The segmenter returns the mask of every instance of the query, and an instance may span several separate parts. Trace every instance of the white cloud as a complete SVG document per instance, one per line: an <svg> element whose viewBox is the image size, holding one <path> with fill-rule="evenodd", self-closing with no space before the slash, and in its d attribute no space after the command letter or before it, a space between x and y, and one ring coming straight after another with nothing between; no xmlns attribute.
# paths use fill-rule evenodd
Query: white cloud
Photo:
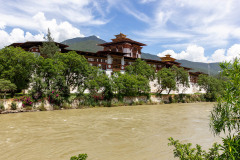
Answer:
<svg viewBox="0 0 240 160"><path fill-rule="evenodd" d="M12 30L9 34L5 31L4 30L0 30L0 48L2 48L6 46L11 44L12 43L21 42L30 41L43 40L43 36L45 35L41 34L33 35L32 34L28 32L24 33L24 31L22 29L16 28Z"/></svg>
<svg viewBox="0 0 240 160"><path fill-rule="evenodd" d="M221 62L225 60L226 60L225 57L225 49L219 49L215 51L211 56L211 60L214 62Z"/></svg>
<svg viewBox="0 0 240 160"><path fill-rule="evenodd" d="M32 15L36 15L37 13L42 12L46 14L50 18L54 17L61 21L68 21L73 23L77 23L83 25L101 25L107 23L104 17L105 16L103 10L101 2L97 2L94 0L67 0L63 1L53 0L49 1L49 0L34 1L30 0L12 1L6 1L0 0L1 5L0 6L0 14L1 20L5 22L9 26L28 27L28 25L30 29L35 26L31 19ZM27 21L27 26L26 24Z"/></svg>
<svg viewBox="0 0 240 160"><path fill-rule="evenodd" d="M33 35L32 33L28 32L25 33L22 29L16 28L15 28L9 33L7 33L4 29L0 29L0 38L1 36L0 43L0 48L1 48L12 43L19 42L39 40L43 40L44 34L46 34L48 29L49 28L53 37L55 41L60 42L67 39L72 38L78 37L82 37L85 36L81 34L79 29L73 26L68 22L66 21L58 23L57 23L56 19L47 20L43 12L40 12L34 16L31 20L37 27L35 29L40 33Z"/></svg>
<svg viewBox="0 0 240 160"><path fill-rule="evenodd" d="M68 22L64 21L64 22L57 23L56 19L48 20L46 18L44 14L45 13L40 12L34 16L33 19L34 23L36 23L38 27L39 28L35 28L40 32L46 33L48 29L49 28L55 41L61 42L62 41L70 38L79 37L83 37L83 35L81 34L79 29L74 27Z"/></svg>
<svg viewBox="0 0 240 160"><path fill-rule="evenodd" d="M186 50L179 53L176 53L172 50L167 50L163 52L158 54L159 57L164 57L166 54L170 54L173 58L180 59L184 59L197 62L205 62L207 61L207 57L205 57L204 52L204 48L196 45L192 45L188 46Z"/></svg>
<svg viewBox="0 0 240 160"><path fill-rule="evenodd" d="M0 21L0 29L5 29L6 24L4 23L6 22Z"/></svg>
<svg viewBox="0 0 240 160"><path fill-rule="evenodd" d="M197 44L202 46L215 47L222 48L229 44L231 39L235 39L240 40L240 30L238 16L240 14L240 10L238 8L240 5L240 1L236 0L223 1L221 0L202 0L198 1L184 0L169 0L165 1L156 1L153 8L151 13L146 15L150 21L148 21L149 27L144 30L133 32L148 39L154 39L157 41L163 42L162 45L168 45L170 39L172 43L186 43ZM146 2L149 0L143 0L140 2ZM165 41L167 37L168 41Z"/></svg>
<svg viewBox="0 0 240 160"><path fill-rule="evenodd" d="M166 50L161 53L158 54L159 57L163 57L167 54L169 54L174 58L179 59L183 59L196 62L202 62L206 63L217 62L230 61L237 57L240 58L240 44L233 44L227 51L224 49L219 49L214 52L211 56L206 56L204 52L204 48L200 46L194 45L189 45L186 50L182 51L178 53L172 50Z"/></svg>
<svg viewBox="0 0 240 160"><path fill-rule="evenodd" d="M155 2L157 0L141 0L140 3L146 3Z"/></svg>

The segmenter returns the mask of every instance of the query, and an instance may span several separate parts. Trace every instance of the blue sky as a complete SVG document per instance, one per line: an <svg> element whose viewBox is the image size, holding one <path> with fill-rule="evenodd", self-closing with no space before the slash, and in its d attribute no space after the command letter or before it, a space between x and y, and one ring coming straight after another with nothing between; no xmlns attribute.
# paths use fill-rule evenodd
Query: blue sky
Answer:
<svg viewBox="0 0 240 160"><path fill-rule="evenodd" d="M9 1L0 0L0 48L15 42L20 42L34 40L41 40L46 33L49 27L55 40L59 42L70 38L96 35L106 41L110 41L117 34L121 32L125 34L132 39L147 44L147 46L143 48L143 52L149 53L161 56L169 54L178 59L185 59L193 61L206 62L217 62L225 60L230 60L240 54L240 20L238 16L240 15L240 1L238 0L176 0L67 0L63 1L55 0L42 0L38 1L26 0L7 0Z"/></svg>

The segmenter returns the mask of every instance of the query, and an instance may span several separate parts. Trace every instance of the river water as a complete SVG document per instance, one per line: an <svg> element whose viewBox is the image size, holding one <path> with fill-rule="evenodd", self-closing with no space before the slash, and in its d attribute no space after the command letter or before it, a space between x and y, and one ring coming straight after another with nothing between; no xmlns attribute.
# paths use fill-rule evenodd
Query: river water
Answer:
<svg viewBox="0 0 240 160"><path fill-rule="evenodd" d="M214 141L220 141L220 137L214 137L209 128L209 118L210 112L214 103L189 103L187 104L171 104L139 106L131 106L104 108L96 108L56 111L38 112L14 114L0 115L0 160L69 160L71 156L81 153L88 153L88 160L168 160L174 159L172 149L174 148L167 146L168 142L167 138L171 136L175 139L179 139L183 143L189 142L201 144L205 149L211 146Z"/></svg>

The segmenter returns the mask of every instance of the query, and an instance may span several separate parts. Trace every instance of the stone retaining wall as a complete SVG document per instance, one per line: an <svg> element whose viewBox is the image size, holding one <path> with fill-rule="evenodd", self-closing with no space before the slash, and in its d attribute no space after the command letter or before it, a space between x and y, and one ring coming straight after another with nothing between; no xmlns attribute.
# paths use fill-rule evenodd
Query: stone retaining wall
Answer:
<svg viewBox="0 0 240 160"><path fill-rule="evenodd" d="M147 96L129 97L124 97L123 102L123 103L130 104L138 102L141 102L146 103L150 101L150 102L155 103L169 103L170 96L171 98L175 98L173 97L178 95L160 95L162 96L151 95L149 99L148 100ZM4 100L0 100L0 103L3 103L5 110L7 111L11 110L11 106L12 102L15 102L17 105L17 110L20 111L24 110L24 108L22 106L22 102L20 101L14 101L14 99L8 99ZM53 110L53 105L52 105L46 100L43 102L38 102L33 104L33 109L37 110L38 108L43 106L46 110ZM69 106L73 108L77 108L80 106L81 102L81 100L74 100ZM117 103L119 102L117 98L113 98L115 99L112 99L112 104ZM194 97L200 96L198 95L190 95Z"/></svg>

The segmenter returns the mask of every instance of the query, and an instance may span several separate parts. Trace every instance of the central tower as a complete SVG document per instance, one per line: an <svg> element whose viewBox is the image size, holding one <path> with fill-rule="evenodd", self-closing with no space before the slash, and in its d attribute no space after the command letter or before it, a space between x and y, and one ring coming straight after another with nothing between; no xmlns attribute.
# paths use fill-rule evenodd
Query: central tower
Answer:
<svg viewBox="0 0 240 160"><path fill-rule="evenodd" d="M105 51L117 52L126 53L125 57L140 58L141 58L141 52L142 46L146 46L147 45L130 39L125 35L121 33L117 35L115 35L116 38L111 40L113 41L111 42L100 44L99 45L99 46L103 46Z"/></svg>

